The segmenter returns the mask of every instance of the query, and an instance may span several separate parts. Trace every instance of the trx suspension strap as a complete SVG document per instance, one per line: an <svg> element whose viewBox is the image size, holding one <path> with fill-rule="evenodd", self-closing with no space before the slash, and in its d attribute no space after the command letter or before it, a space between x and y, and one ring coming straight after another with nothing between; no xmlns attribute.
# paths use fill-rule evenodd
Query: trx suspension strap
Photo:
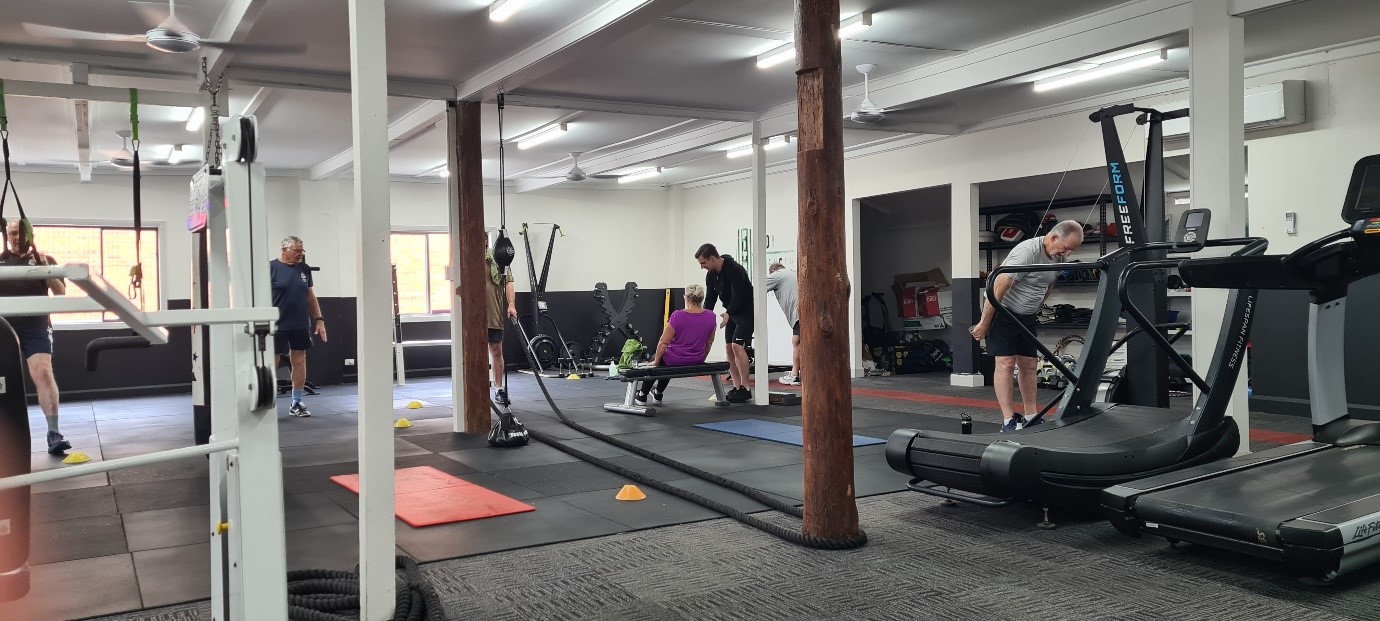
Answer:
<svg viewBox="0 0 1380 621"><path fill-rule="evenodd" d="M33 241L33 228L24 211L17 189L12 182L10 156L8 122L5 105L4 82L0 79L0 146L3 152L4 174L4 183L0 191L0 229L8 230L8 222L4 216L4 209L8 195L13 194L16 207L18 211L21 230L20 235L20 248L14 248L10 251L17 252L26 251ZM8 247L8 236L6 235L4 247Z"/></svg>
<svg viewBox="0 0 1380 621"><path fill-rule="evenodd" d="M135 242L135 264L130 270L130 279L127 293L132 301L137 298L140 308L144 309L144 292L142 284L142 246L141 242L142 228L141 205L141 169L139 151L140 146L138 108L138 89L130 88L130 113L133 162L133 215Z"/></svg>

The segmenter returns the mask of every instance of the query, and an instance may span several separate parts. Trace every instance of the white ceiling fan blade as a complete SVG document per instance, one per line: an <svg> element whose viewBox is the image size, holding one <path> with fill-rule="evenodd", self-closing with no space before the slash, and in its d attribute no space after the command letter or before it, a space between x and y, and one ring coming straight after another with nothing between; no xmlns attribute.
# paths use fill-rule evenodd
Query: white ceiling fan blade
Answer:
<svg viewBox="0 0 1380 621"><path fill-rule="evenodd" d="M169 17L168 8L166 2L155 2L131 1L131 4L148 28L160 27Z"/></svg>
<svg viewBox="0 0 1380 621"><path fill-rule="evenodd" d="M955 124L897 121L889 117L883 120L871 123L861 123L845 118L845 127L853 129L937 135L956 135L962 133L962 128Z"/></svg>
<svg viewBox="0 0 1380 621"><path fill-rule="evenodd" d="M101 33L29 23L21 23L22 28L31 35L52 38L60 38L80 40L110 41L133 42L145 42L147 38L145 34L130 35L111 33Z"/></svg>
<svg viewBox="0 0 1380 621"><path fill-rule="evenodd" d="M207 40L200 40L201 46L223 49L230 52L237 52L249 54L299 54L305 52L308 48L307 43L263 44L252 44Z"/></svg>

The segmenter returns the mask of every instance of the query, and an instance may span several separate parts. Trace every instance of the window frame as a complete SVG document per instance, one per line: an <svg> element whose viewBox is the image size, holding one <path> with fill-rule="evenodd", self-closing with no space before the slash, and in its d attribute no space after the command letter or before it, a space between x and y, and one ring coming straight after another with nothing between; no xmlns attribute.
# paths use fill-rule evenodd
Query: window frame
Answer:
<svg viewBox="0 0 1380 621"><path fill-rule="evenodd" d="M142 223L144 230L157 232L156 254L158 266L156 282L158 291L157 300L157 310L166 310L169 298L165 287L166 279L164 258L167 257L167 220L148 220ZM30 218L34 227L55 227L117 229L134 230L134 223L128 220L106 219ZM128 326L123 320L76 321L65 321L60 319L61 315L56 315L52 323L54 331L87 330L129 330Z"/></svg>
<svg viewBox="0 0 1380 621"><path fill-rule="evenodd" d="M430 226L394 226L390 231L389 245L390 249L390 267L392 263L392 235L417 235L425 238L429 235L441 234L447 235L448 245L450 232L447 228ZM443 312L413 313L401 313L399 318L402 323L421 323L439 321L450 321L453 311L445 311ZM431 264L432 249L428 238L426 246L426 272L428 276L427 306L430 310L433 306L430 289L430 273L433 268ZM446 272L447 281L452 282L449 271Z"/></svg>

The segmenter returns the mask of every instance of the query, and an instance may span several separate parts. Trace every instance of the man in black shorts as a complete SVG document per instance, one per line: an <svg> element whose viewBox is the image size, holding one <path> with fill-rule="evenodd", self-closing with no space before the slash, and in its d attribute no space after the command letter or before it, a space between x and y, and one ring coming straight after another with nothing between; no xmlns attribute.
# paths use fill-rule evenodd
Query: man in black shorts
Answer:
<svg viewBox="0 0 1380 621"><path fill-rule="evenodd" d="M48 453L61 454L72 447L59 431L59 391L52 368L53 333L50 315L5 316L18 336L22 354L26 361L29 377L36 389L40 408L44 414L48 428L47 437ZM56 260L37 249L32 240L25 235L21 220L11 220L6 227L6 242L4 250L0 252L0 267L23 267L56 264ZM47 296L50 291L55 295L65 295L65 284L62 279L51 279L43 281L31 280L0 281L0 296Z"/></svg>
<svg viewBox="0 0 1380 621"><path fill-rule="evenodd" d="M508 407L511 402L506 390L503 345L505 306L507 318L516 319L515 292L511 268L500 267L496 262L486 233L484 233L485 253L485 298L487 338L495 403Z"/></svg>
<svg viewBox="0 0 1380 621"><path fill-rule="evenodd" d="M799 359L800 332L798 290L797 278L795 271L785 267L781 262L770 264L766 287L769 292L774 292L781 308L792 328L792 369L780 378L781 384L792 385L800 385L802 372Z"/></svg>
<svg viewBox="0 0 1380 621"><path fill-rule="evenodd" d="M991 304L984 304L981 321L969 330L976 340L987 339L987 353L995 358L994 383L997 398L1003 413L1003 432L1021 429L1039 410L1036 375L1039 361L1037 348L1004 313L999 313ZM1015 314L1019 322L1035 332L1037 323L1036 316L1057 274L1053 271L1004 274L995 281L993 294L999 302ZM1057 224L1048 234L1023 241L1014 247L1003 262L1002 266L1049 264L1063 261L1082 244L1083 232L1081 224L1071 219ZM1024 417L1015 412L1012 391L1014 373L1020 373L1018 382L1025 413Z"/></svg>
<svg viewBox="0 0 1380 621"><path fill-rule="evenodd" d="M706 243L699 247L694 256L702 268L706 270L706 296L704 308L712 312L717 300L723 300L725 310L720 323L725 332L726 352L733 386L725 397L731 402L742 403L751 401L752 395L746 384L750 372L747 349L752 342L754 313L753 286L744 267L729 256L721 256L714 245Z"/></svg>
<svg viewBox="0 0 1380 621"><path fill-rule="evenodd" d="M281 242L280 258L270 261L273 305L281 311L275 333L276 366L280 366L283 353L288 351L291 369L292 399L289 411L289 416L308 417L312 414L301 404L307 371L306 353L312 346L312 334L327 342L326 326L313 287L311 271L304 262L305 254L302 239L290 235Z"/></svg>

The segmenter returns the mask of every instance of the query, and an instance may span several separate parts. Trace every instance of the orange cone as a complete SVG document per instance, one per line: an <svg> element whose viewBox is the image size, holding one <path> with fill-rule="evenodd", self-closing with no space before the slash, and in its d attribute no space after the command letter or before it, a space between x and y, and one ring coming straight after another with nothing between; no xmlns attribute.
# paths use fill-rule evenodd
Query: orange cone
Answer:
<svg viewBox="0 0 1380 621"><path fill-rule="evenodd" d="M628 484L623 486L616 496L616 499L622 501L634 501L646 499L646 495L635 485Z"/></svg>

